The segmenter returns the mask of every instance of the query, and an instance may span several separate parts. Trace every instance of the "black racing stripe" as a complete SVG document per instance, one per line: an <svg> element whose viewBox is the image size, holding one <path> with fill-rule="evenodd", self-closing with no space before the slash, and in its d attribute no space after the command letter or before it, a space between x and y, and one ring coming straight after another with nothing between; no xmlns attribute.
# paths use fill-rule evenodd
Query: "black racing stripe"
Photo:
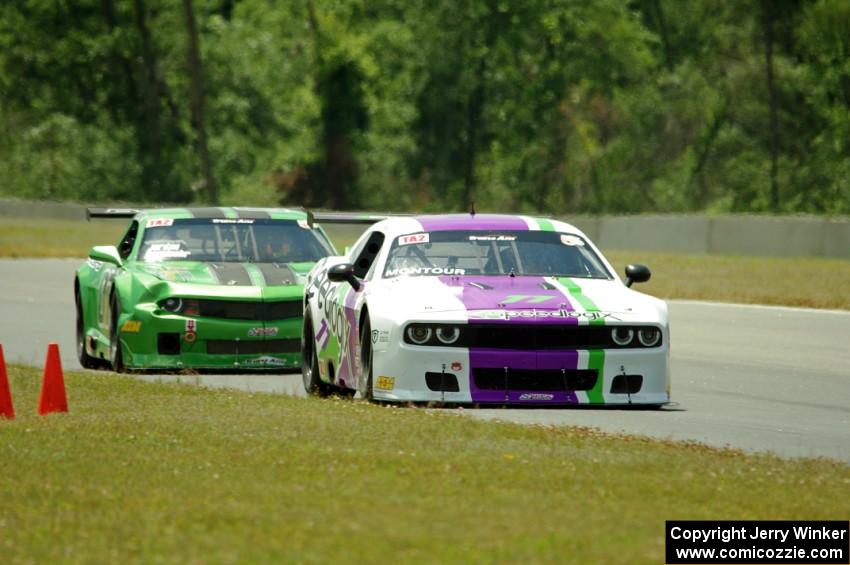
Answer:
<svg viewBox="0 0 850 565"><path fill-rule="evenodd" d="M270 214L266 211L261 210L243 209L235 209L238 218L243 219L269 219L271 218Z"/></svg>
<svg viewBox="0 0 850 565"><path fill-rule="evenodd" d="M253 282L246 268L241 263L214 263L212 265L216 275L221 284L232 286L252 286Z"/></svg>
<svg viewBox="0 0 850 565"><path fill-rule="evenodd" d="M260 270L265 281L266 286L287 285L292 285L296 284L297 277L292 269L288 265L277 263L257 263L253 265Z"/></svg>
<svg viewBox="0 0 850 565"><path fill-rule="evenodd" d="M227 218L223 211L219 208L215 207L207 207L205 208L188 208L189 212L193 215L194 218L212 219L222 219Z"/></svg>

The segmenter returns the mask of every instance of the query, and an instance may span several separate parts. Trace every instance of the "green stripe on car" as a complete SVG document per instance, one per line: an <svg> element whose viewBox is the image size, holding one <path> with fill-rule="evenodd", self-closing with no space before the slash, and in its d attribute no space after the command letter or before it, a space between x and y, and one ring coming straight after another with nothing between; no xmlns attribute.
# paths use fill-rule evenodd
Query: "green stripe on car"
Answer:
<svg viewBox="0 0 850 565"><path fill-rule="evenodd" d="M251 263L243 263L242 265L247 272L254 286L265 286L267 283L263 274L258 267Z"/></svg>
<svg viewBox="0 0 850 565"><path fill-rule="evenodd" d="M602 349L587 350L589 354L588 369L597 369L598 378L593 389L587 391L588 399L590 403L602 403L604 400L603 396L605 351ZM572 298L588 312L599 312L600 310L591 299L584 294L580 286L572 279L566 277L562 277L557 279L559 283L565 287ZM598 318L589 321L589 325L596 326L605 326L604 318Z"/></svg>

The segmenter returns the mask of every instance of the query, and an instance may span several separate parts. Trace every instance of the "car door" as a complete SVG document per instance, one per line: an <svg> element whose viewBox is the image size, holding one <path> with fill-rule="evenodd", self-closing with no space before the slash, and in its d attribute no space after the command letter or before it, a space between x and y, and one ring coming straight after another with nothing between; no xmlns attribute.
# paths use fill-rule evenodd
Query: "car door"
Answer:
<svg viewBox="0 0 850 565"><path fill-rule="evenodd" d="M99 329L104 336L108 336L110 332L112 315L110 298L115 278L124 268L108 263L102 263L99 270L99 277L96 290L97 298L97 324ZM133 220L122 238L116 247L123 262L130 258L135 245L139 229L139 221Z"/></svg>
<svg viewBox="0 0 850 565"><path fill-rule="evenodd" d="M347 360L350 364L348 368L350 374L359 387L360 369L360 320L360 316L365 300L367 287L374 272L375 266L385 240L385 236L383 232L376 230L369 233L359 250L355 250L356 254L352 254L352 263L354 267L354 274L360 282L360 289L356 291L349 285L349 290L343 298L340 292L341 307L345 313L346 320L350 328L348 349L350 353Z"/></svg>
<svg viewBox="0 0 850 565"><path fill-rule="evenodd" d="M363 303L364 290L370 273L384 241L384 233L374 230L364 234L346 258L335 261L328 261L320 279L316 281L317 316L313 320L320 370L326 380L351 388L356 388L359 369L359 325L358 314ZM360 282L360 289L356 290L347 282L332 282L327 277L327 269L341 262L350 262L354 267L354 274ZM333 375L328 374L330 370L334 371Z"/></svg>

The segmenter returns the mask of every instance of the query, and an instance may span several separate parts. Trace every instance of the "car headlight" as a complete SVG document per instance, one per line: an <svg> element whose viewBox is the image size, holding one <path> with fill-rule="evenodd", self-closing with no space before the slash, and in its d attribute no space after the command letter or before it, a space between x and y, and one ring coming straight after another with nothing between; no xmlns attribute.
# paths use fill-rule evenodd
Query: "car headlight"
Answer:
<svg viewBox="0 0 850 565"><path fill-rule="evenodd" d="M634 337L634 329L627 327L616 327L611 330L611 337L614 343L619 346L626 346L630 344Z"/></svg>
<svg viewBox="0 0 850 565"><path fill-rule="evenodd" d="M183 314L189 316L196 316L200 315L200 304L198 300L194 299L185 299L177 297L169 297L159 302L159 306L164 310L171 313Z"/></svg>
<svg viewBox="0 0 850 565"><path fill-rule="evenodd" d="M417 345L440 346L459 346L461 339L463 330L459 325L453 324L442 324L414 323L408 325L404 333L406 343Z"/></svg>
<svg viewBox="0 0 850 565"><path fill-rule="evenodd" d="M178 313L182 310L183 302L181 298L174 297L170 297L160 302L160 307L164 310L174 313Z"/></svg>
<svg viewBox="0 0 850 565"><path fill-rule="evenodd" d="M432 332L431 328L423 325L419 325L417 326L409 326L407 329L408 338L414 343L418 345L424 344L431 338Z"/></svg>
<svg viewBox="0 0 850 565"><path fill-rule="evenodd" d="M661 332L656 328L648 327L639 329L638 334L638 339L641 344L646 347L654 347L659 343L661 336Z"/></svg>
<svg viewBox="0 0 850 565"><path fill-rule="evenodd" d="M436 330L436 336L441 343L448 345L455 343L460 338L460 329L456 326L439 326Z"/></svg>

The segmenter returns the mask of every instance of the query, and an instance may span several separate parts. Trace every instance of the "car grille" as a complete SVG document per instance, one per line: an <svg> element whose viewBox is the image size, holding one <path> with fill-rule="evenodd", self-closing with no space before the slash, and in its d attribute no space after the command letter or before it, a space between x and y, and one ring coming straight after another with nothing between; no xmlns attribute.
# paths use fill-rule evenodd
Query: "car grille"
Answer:
<svg viewBox="0 0 850 565"><path fill-rule="evenodd" d="M475 386L481 390L510 390L533 391L582 391L592 389L596 384L598 377L597 369L573 370L546 370L512 369L472 369Z"/></svg>
<svg viewBox="0 0 850 565"><path fill-rule="evenodd" d="M610 327L596 326L579 326L539 325L535 326L513 325L500 326L484 324L470 324L464 333L463 339L465 347L474 347L500 349L520 349L535 350L607 348L612 346Z"/></svg>
<svg viewBox="0 0 850 565"><path fill-rule="evenodd" d="M234 340L206 340L207 353L212 354L221 354L242 355L272 353L295 353L300 351L300 339L269 339L265 340L238 341Z"/></svg>
<svg viewBox="0 0 850 565"><path fill-rule="evenodd" d="M198 299L200 316L230 319L268 321L299 317L303 316L302 304L300 300L292 300L272 302L237 301Z"/></svg>

